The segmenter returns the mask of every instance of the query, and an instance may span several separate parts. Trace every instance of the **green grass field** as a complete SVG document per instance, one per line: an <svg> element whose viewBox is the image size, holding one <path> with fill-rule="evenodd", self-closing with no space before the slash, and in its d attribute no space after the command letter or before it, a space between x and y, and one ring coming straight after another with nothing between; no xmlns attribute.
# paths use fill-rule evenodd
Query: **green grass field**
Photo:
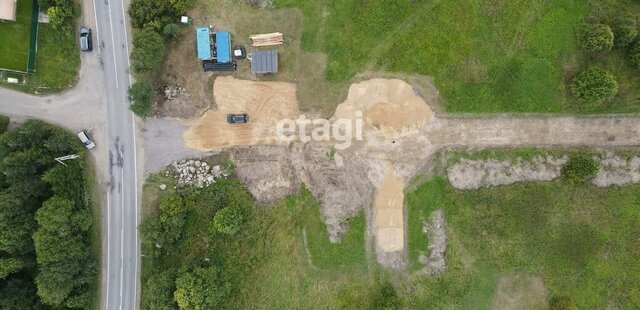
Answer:
<svg viewBox="0 0 640 310"><path fill-rule="evenodd" d="M328 56L326 78L332 82L349 80L359 73L370 71L383 71L431 76L444 98L444 109L449 112L539 112L548 113L571 112L587 113L640 112L640 90L634 86L640 84L640 71L630 68L624 51L620 50L597 56L583 55L578 46L578 34L588 19L613 24L617 18L640 14L640 4L631 1L561 0L548 1L506 0L459 0L449 1L427 0L420 1L406 0L390 1L276 0L277 7L295 7L301 10L305 18L302 42L303 50L325 52ZM566 87L566 82L583 67L598 64L614 72L620 85L619 94L613 101L586 111L574 102Z"/></svg>
<svg viewBox="0 0 640 310"><path fill-rule="evenodd" d="M589 185L570 186L561 182L549 182L518 184L474 191L454 191L443 178L435 177L406 195L409 220L409 255L413 268L418 268L417 253L426 250L427 239L421 231L422 223L434 209L445 209L449 238L448 269L438 285L451 288L447 299L437 302L416 294L413 301L422 305L441 306L458 304L470 298L476 303L487 304L494 295L489 293L495 289L495 279L502 274L521 271L542 276L552 295L565 295L571 297L579 307L587 309L604 308L609 305L633 308L640 305L640 295L636 289L640 276L640 268L636 262L640 257L640 196L640 185L619 188L599 189ZM434 285L432 280L423 279L429 286ZM491 277L493 283L482 283Z"/></svg>
<svg viewBox="0 0 640 310"><path fill-rule="evenodd" d="M32 9L33 2L30 0L17 1L16 21L8 21L0 22L0 48L0 68L21 71L26 71L28 63L29 45L29 37L30 33Z"/></svg>

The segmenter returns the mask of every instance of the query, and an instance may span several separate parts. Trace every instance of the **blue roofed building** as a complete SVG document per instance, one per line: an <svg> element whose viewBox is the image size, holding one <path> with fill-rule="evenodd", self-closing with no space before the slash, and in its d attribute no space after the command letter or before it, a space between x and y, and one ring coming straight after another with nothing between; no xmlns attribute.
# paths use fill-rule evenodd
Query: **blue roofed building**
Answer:
<svg viewBox="0 0 640 310"><path fill-rule="evenodd" d="M223 31L217 31L215 35L217 60L218 63L226 63L231 62L231 41L229 32Z"/></svg>
<svg viewBox="0 0 640 310"><path fill-rule="evenodd" d="M210 32L209 28L205 27L201 27L196 29L196 35L197 55L200 60L208 60L212 59L212 50L211 45Z"/></svg>

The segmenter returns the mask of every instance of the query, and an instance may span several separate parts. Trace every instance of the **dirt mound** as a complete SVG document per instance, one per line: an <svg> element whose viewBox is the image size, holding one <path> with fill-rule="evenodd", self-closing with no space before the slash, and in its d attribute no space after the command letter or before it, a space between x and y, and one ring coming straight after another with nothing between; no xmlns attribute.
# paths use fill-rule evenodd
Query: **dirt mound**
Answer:
<svg viewBox="0 0 640 310"><path fill-rule="evenodd" d="M289 148L285 146L254 146L244 148L236 149L232 152L236 168L236 172L238 176L258 202L265 204L270 204L278 201L289 195L295 194L300 188L301 184L291 163L291 152Z"/></svg>
<svg viewBox="0 0 640 310"><path fill-rule="evenodd" d="M493 307L495 309L548 309L549 292L544 283L542 277L528 275L523 273L508 275L501 277L498 281L496 294Z"/></svg>
<svg viewBox="0 0 640 310"><path fill-rule="evenodd" d="M608 187L614 185L618 186L631 184L640 183L640 156L635 156L629 159L621 157L612 152L607 152L604 157L600 160L602 167L598 174L592 181L593 184L599 187Z"/></svg>
<svg viewBox="0 0 640 310"><path fill-rule="evenodd" d="M356 119L356 112L362 112L367 129L382 133L386 138L395 138L415 133L430 121L433 117L432 110L423 99L416 94L412 86L402 80L394 79L373 79L351 85L346 101L336 107L335 118L340 119Z"/></svg>
<svg viewBox="0 0 640 310"><path fill-rule="evenodd" d="M449 168L447 174L449 181L454 188L464 190L478 189L484 187L504 185L512 184L517 182L548 181L559 177L561 173L561 168L568 160L567 156L557 158L550 156L543 157L539 156L527 160L519 158L514 161L507 160L501 161L492 159L486 160L475 160L463 159Z"/></svg>
<svg viewBox="0 0 640 310"><path fill-rule="evenodd" d="M207 111L197 123L186 132L183 137L188 147L202 151L210 151L221 147L254 145L261 144L265 145L279 144L277 140L276 125L278 121L284 118L295 119L299 114L296 96L296 88L294 84L282 82L259 82L240 80L230 77L217 77L214 83L214 93L217 109ZM239 114L246 113L249 117L249 122L245 124L229 124L226 118L228 114Z"/></svg>

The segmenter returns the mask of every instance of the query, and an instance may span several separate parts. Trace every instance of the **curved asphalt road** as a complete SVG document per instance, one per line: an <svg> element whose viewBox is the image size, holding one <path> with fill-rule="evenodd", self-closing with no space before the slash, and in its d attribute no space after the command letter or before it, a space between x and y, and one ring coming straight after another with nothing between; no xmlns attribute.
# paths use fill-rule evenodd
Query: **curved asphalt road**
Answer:
<svg viewBox="0 0 640 310"><path fill-rule="evenodd" d="M93 28L94 52L81 54L82 64L78 84L71 89L60 94L43 97L25 94L0 87L0 112L17 120L33 117L60 125L73 131L88 128L98 147L90 152L95 160L99 178L98 183L103 207L102 274L101 309L137 309L139 304L139 247L137 231L138 215L138 178L139 174L137 157L136 132L136 120L128 108L127 90L132 81L128 71L130 34L126 11L128 0L83 0L82 24Z"/></svg>

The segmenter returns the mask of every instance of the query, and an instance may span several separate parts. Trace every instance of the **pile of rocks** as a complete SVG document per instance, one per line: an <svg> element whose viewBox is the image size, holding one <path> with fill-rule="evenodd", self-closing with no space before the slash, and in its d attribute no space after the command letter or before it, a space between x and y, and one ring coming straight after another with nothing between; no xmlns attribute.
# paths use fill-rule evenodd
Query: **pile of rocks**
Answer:
<svg viewBox="0 0 640 310"><path fill-rule="evenodd" d="M164 89L165 96L166 100L172 100L176 98L185 93L185 88L181 87L178 85L173 86L171 85L166 85Z"/></svg>
<svg viewBox="0 0 640 310"><path fill-rule="evenodd" d="M175 169L174 176L176 178L178 185L186 185L195 186L199 188L203 188L216 182L216 180L222 177L226 178L229 174L222 171L220 165L210 166L205 162L198 160L183 160L178 162L173 162L173 168ZM172 171L167 171L166 176L170 176Z"/></svg>

